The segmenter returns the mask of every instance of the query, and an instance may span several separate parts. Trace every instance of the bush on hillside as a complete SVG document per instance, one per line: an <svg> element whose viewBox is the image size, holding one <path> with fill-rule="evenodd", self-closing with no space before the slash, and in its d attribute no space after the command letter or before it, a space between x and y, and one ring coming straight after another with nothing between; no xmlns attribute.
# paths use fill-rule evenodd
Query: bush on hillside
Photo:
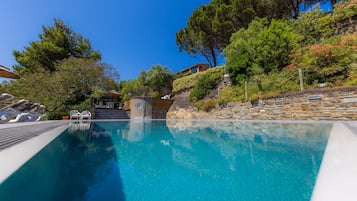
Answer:
<svg viewBox="0 0 357 201"><path fill-rule="evenodd" d="M271 96L292 91L299 91L300 89L298 77L293 73L286 71L280 72L272 72L268 74L257 75L252 77L248 83L248 101L252 101L260 98L266 96ZM220 93L219 101L223 103L241 101L245 101L245 84L241 85L237 85L223 88Z"/></svg>
<svg viewBox="0 0 357 201"><path fill-rule="evenodd" d="M219 105L220 101L219 99L211 99L209 100L203 100L199 101L195 104L198 109L203 111L208 112L215 108L218 103Z"/></svg>
<svg viewBox="0 0 357 201"><path fill-rule="evenodd" d="M304 72L304 80L307 84L311 84L315 82L321 83L322 82L328 82L332 84L336 82L337 80L344 81L348 78L351 71L351 66L356 63L357 57L356 50L357 52L357 33L344 36L335 36L328 39L323 42L309 47L305 50L297 53L293 55L293 62L286 69L296 71L300 67Z"/></svg>
<svg viewBox="0 0 357 201"><path fill-rule="evenodd" d="M222 78L222 76L221 72L218 71L218 72L207 73L203 74L201 78L197 81L189 97L190 97L190 101L195 102L204 98L209 92L215 88L218 83Z"/></svg>
<svg viewBox="0 0 357 201"><path fill-rule="evenodd" d="M357 0L348 0L347 2L341 1L340 1L334 5L334 9L333 20L336 22L346 19L347 19L353 16L357 15Z"/></svg>
<svg viewBox="0 0 357 201"><path fill-rule="evenodd" d="M178 93L178 92L193 88L197 82L202 77L206 75L207 74L219 74L222 78L223 74L223 67L214 67L216 68L212 68L205 71L204 72L196 73L179 78L173 81L173 88L172 92L174 93Z"/></svg>

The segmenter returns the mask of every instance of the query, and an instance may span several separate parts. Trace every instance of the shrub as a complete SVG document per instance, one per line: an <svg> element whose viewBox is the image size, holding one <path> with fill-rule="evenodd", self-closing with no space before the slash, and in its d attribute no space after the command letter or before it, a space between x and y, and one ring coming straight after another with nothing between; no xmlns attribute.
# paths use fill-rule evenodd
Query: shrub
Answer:
<svg viewBox="0 0 357 201"><path fill-rule="evenodd" d="M207 74L218 74L221 78L223 75L223 67L219 66L219 67L212 68L207 70L206 71L193 74L182 77L175 80L174 80L173 84L173 88L172 92L175 93L189 89L192 89L195 85L199 79Z"/></svg>
<svg viewBox="0 0 357 201"><path fill-rule="evenodd" d="M336 22L349 18L357 14L357 0L348 0L347 2L341 1L340 1L334 5L334 13L333 17Z"/></svg>
<svg viewBox="0 0 357 201"><path fill-rule="evenodd" d="M357 33L344 36L335 36L330 38L322 43L310 46L307 50L294 55L293 61L291 65L289 65L287 69L296 71L298 68L302 68L304 72L304 78L307 83L310 84L314 83L315 81L319 82L328 82L333 83L339 80L345 80L349 77L350 69L351 65L357 60L356 49L357 51Z"/></svg>
<svg viewBox="0 0 357 201"><path fill-rule="evenodd" d="M203 99L209 92L215 88L218 83L222 78L222 74L221 71L216 71L214 72L202 74L202 76L196 83L189 97L190 97L190 101L196 102L195 101Z"/></svg>
<svg viewBox="0 0 357 201"><path fill-rule="evenodd" d="M222 89L221 89L220 93L220 97L219 97L221 101L222 102L224 103L238 101L243 101L245 98L244 92L244 88L243 87L235 86L228 86L230 87L226 87Z"/></svg>
<svg viewBox="0 0 357 201"><path fill-rule="evenodd" d="M211 100L207 100L203 101L204 100L199 101L196 105L199 109L204 111L207 112L208 112L215 108L216 106L219 102L219 100L213 99L209 99Z"/></svg>
<svg viewBox="0 0 357 201"><path fill-rule="evenodd" d="M350 68L350 72L351 72L349 76L349 78L348 78L346 83L343 84L346 86L357 85L357 63L353 63Z"/></svg>
<svg viewBox="0 0 357 201"><path fill-rule="evenodd" d="M152 99L153 98L157 98L160 97L160 93L157 91L152 91L151 94Z"/></svg>

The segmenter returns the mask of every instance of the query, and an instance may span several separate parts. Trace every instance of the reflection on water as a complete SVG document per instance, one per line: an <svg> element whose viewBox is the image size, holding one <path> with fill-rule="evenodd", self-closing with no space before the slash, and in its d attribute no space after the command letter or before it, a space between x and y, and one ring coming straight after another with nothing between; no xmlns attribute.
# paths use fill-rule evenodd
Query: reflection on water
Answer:
<svg viewBox="0 0 357 201"><path fill-rule="evenodd" d="M82 131L86 131L90 130L91 122L89 121L82 120L78 121L70 121L69 125L70 123L68 130L67 128L67 132L72 133L73 133L79 130Z"/></svg>
<svg viewBox="0 0 357 201"><path fill-rule="evenodd" d="M24 188L28 180L42 180L50 187L41 187L47 189L47 200L57 200L51 198L60 198L65 200L207 200L283 200L298 201L309 200L320 164L328 136L332 125L316 124L298 124L254 123L227 121L129 121L93 122L89 124L74 124L66 132L53 142L36 156L10 179L0 186L0 200L20 188ZM28 194L38 191L35 187L30 187ZM70 195L64 199L63 194ZM99 199L99 195L107 198Z"/></svg>
<svg viewBox="0 0 357 201"><path fill-rule="evenodd" d="M178 200L297 200L309 200L316 177L319 168L331 125L313 124L255 123L225 121L154 121L150 122L136 121L131 121L127 123L103 122L96 123L110 133L115 146L115 150L120 162L119 166L122 173L123 185L127 200L171 200L172 195Z"/></svg>
<svg viewBox="0 0 357 201"><path fill-rule="evenodd" d="M95 125L85 124L85 122L78 122L78 124L73 124L67 131L62 134L31 159L22 167L4 182L0 186L0 201L21 201L25 200L44 201L100 200L125 200L117 158L111 138L106 136L94 137L90 131L98 129Z"/></svg>

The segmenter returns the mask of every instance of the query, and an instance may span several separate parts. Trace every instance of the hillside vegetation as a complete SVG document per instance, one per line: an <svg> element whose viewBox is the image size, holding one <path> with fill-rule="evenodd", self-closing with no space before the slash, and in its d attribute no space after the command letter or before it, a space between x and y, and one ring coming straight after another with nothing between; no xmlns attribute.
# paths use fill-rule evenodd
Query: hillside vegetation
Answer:
<svg viewBox="0 0 357 201"><path fill-rule="evenodd" d="M256 18L246 28L242 28L232 35L230 43L223 51L227 61L226 68L232 85L221 89L219 95L216 99L204 100L205 95L209 94L210 90L214 89L219 81L223 79L223 67L214 68L204 72L192 75L175 80L173 84L173 92L177 93L183 90L191 89L190 100L196 103L197 107L207 110L218 103L225 103L233 101L255 100L264 97L273 96L288 92L300 91L299 69L301 69L304 89L315 88L320 86L329 87L335 87L357 85L357 32L338 34L337 26L339 22L355 20L357 13L357 0L351 0L344 3L339 1L331 13L325 13L317 5L311 12L302 13L296 20L269 20L265 18ZM246 86L248 97L246 97Z"/></svg>

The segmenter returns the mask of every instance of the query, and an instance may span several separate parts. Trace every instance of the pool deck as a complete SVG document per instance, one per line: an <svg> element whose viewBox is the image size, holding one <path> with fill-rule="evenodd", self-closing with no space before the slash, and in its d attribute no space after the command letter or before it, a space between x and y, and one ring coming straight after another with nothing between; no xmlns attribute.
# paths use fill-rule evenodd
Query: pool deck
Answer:
<svg viewBox="0 0 357 201"><path fill-rule="evenodd" d="M333 127L326 148L317 178L311 201L357 201L357 121L343 121L341 122L327 122L333 123ZM0 184L34 155L66 129L70 126L68 121L44 121L42 122L16 123L12 124L0 124ZM286 122L293 123L294 121L272 121L275 122ZM306 121L305 123L314 123L313 121ZM295 121L301 124L305 121ZM13 143L9 143L9 139L12 139ZM318 120L315 123L320 123Z"/></svg>
<svg viewBox="0 0 357 201"><path fill-rule="evenodd" d="M27 161L66 129L67 129L69 125L67 121L43 121L39 122L30 122L7 124L0 124L0 185L8 177L19 168Z"/></svg>
<svg viewBox="0 0 357 201"><path fill-rule="evenodd" d="M345 122L343 123L334 123L326 148L315 185L311 201L357 201L357 126L357 122Z"/></svg>

